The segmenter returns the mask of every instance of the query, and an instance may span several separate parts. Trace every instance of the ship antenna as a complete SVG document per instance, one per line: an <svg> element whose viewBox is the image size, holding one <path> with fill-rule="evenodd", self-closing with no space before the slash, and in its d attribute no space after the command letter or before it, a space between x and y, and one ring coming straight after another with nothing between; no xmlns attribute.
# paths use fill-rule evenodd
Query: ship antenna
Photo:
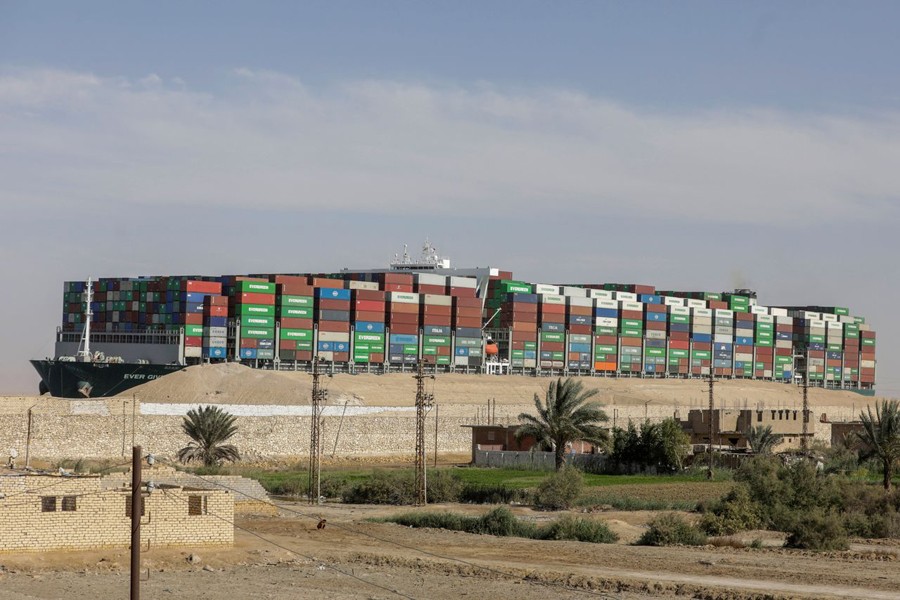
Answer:
<svg viewBox="0 0 900 600"><path fill-rule="evenodd" d="M80 347L78 354L85 362L89 361L91 356L90 345L90 337L92 316L93 288L92 278L88 277L86 284L86 289L84 294L85 304L85 322Z"/></svg>

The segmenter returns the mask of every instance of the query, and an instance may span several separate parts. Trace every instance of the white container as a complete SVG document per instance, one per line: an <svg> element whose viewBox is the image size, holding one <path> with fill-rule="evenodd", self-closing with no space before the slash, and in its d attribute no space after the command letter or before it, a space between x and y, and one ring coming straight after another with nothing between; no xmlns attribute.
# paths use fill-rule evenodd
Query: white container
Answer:
<svg viewBox="0 0 900 600"><path fill-rule="evenodd" d="M619 304L616 300L600 299L596 301L596 307L599 308L611 309L615 310L619 310Z"/></svg>
<svg viewBox="0 0 900 600"><path fill-rule="evenodd" d="M669 313L673 315L690 316L690 309L684 306L670 306Z"/></svg>
<svg viewBox="0 0 900 600"><path fill-rule="evenodd" d="M452 306L453 302L451 296L444 295L426 294L422 294L423 304L429 305L446 306Z"/></svg>
<svg viewBox="0 0 900 600"><path fill-rule="evenodd" d="M352 280L347 282L348 289L378 291L379 289L379 285L377 282L359 281Z"/></svg>
<svg viewBox="0 0 900 600"><path fill-rule="evenodd" d="M676 297L665 296L663 298L663 302L666 306L675 307L685 307L685 299Z"/></svg>
<svg viewBox="0 0 900 600"><path fill-rule="evenodd" d="M691 308L694 318L702 317L705 318L712 318L713 314L712 309L706 308Z"/></svg>
<svg viewBox="0 0 900 600"><path fill-rule="evenodd" d="M593 308L594 304L594 300L590 298L584 297L567 296L567 301L569 306L589 307Z"/></svg>
<svg viewBox="0 0 900 600"><path fill-rule="evenodd" d="M708 309L706 301L698 299L686 299L686 304L689 308L696 309Z"/></svg>
<svg viewBox="0 0 900 600"><path fill-rule="evenodd" d="M713 309L714 318L723 318L734 319L734 312L730 310L720 309Z"/></svg>
<svg viewBox="0 0 900 600"><path fill-rule="evenodd" d="M204 336L203 345L209 347L227 347L227 337L223 336L205 337Z"/></svg>
<svg viewBox="0 0 900 600"><path fill-rule="evenodd" d="M757 315L756 320L759 323L764 323L773 324L775 318L771 315Z"/></svg>
<svg viewBox="0 0 900 600"><path fill-rule="evenodd" d="M415 273L415 279L418 284L423 285L446 286L447 282L447 276L428 273Z"/></svg>
<svg viewBox="0 0 900 600"><path fill-rule="evenodd" d="M758 306L752 306L750 310L751 314L758 315L768 315L769 311L768 307Z"/></svg>
<svg viewBox="0 0 900 600"><path fill-rule="evenodd" d="M560 294L560 290L559 286L552 285L546 284L535 284L534 288L536 294L545 294L558 295Z"/></svg>
<svg viewBox="0 0 900 600"><path fill-rule="evenodd" d="M621 309L624 310L639 311L643 311L644 304L640 302L630 301L621 301Z"/></svg>
<svg viewBox="0 0 900 600"><path fill-rule="evenodd" d="M477 279L469 277L449 276L449 286L452 287L463 288L467 288L472 289L477 288Z"/></svg>
<svg viewBox="0 0 900 600"><path fill-rule="evenodd" d="M583 288L568 286L563 286L560 293L563 295L572 297L587 298L587 290Z"/></svg>
<svg viewBox="0 0 900 600"><path fill-rule="evenodd" d="M410 304L420 304L420 295L416 293L400 292L387 292L387 301L391 303Z"/></svg>
<svg viewBox="0 0 900 600"><path fill-rule="evenodd" d="M617 318L609 317L595 317L595 326L610 327L614 327L618 326L619 321Z"/></svg>
<svg viewBox="0 0 900 600"><path fill-rule="evenodd" d="M566 301L565 297L561 295L547 294L539 294L539 302L546 304L559 305L565 305Z"/></svg>
<svg viewBox="0 0 900 600"><path fill-rule="evenodd" d="M187 358L198 358L202 357L202 347L185 347L184 352L184 356Z"/></svg>
<svg viewBox="0 0 900 600"><path fill-rule="evenodd" d="M350 342L350 334L346 332L327 332L319 331L318 336L318 341L323 342Z"/></svg>
<svg viewBox="0 0 900 600"><path fill-rule="evenodd" d="M646 330L645 335L646 339L662 340L666 339L666 331Z"/></svg>
<svg viewBox="0 0 900 600"><path fill-rule="evenodd" d="M588 290L588 296L595 299L612 300L614 297L613 292L608 290L592 289Z"/></svg>
<svg viewBox="0 0 900 600"><path fill-rule="evenodd" d="M734 353L734 360L737 362L752 362L753 358L753 353Z"/></svg>
<svg viewBox="0 0 900 600"><path fill-rule="evenodd" d="M633 293L614 291L614 299L627 302L636 302L638 299L637 295Z"/></svg>
<svg viewBox="0 0 900 600"><path fill-rule="evenodd" d="M734 339L732 334L725 334L715 333L713 339L714 343L726 343L733 344Z"/></svg>

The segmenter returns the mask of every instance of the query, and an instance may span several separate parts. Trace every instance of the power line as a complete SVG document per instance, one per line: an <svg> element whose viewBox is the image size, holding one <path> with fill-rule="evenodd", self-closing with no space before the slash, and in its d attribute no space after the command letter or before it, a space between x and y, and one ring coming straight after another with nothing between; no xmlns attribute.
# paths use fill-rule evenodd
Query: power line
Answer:
<svg viewBox="0 0 900 600"><path fill-rule="evenodd" d="M75 475L73 476L59 476L59 480L53 483L38 488L30 489L26 489L22 491L7 495L3 498L7 499L26 494L35 494L43 490L71 481L78 479L80 476ZM110 466L91 474L101 474L114 469L129 466L132 462L128 462ZM37 473L33 474L22 474L21 477L42 476L52 477L53 475L49 473Z"/></svg>

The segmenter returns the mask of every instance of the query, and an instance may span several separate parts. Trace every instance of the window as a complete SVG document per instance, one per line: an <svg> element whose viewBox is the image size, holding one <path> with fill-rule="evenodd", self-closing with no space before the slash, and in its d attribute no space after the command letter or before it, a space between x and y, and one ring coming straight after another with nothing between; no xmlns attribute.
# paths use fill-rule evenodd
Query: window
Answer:
<svg viewBox="0 0 900 600"><path fill-rule="evenodd" d="M495 431L488 431L487 433L487 437L488 441L494 441L495 439Z"/></svg>
<svg viewBox="0 0 900 600"><path fill-rule="evenodd" d="M188 515L193 516L198 516L207 514L207 497L199 495L190 495L188 498Z"/></svg>
<svg viewBox="0 0 900 600"><path fill-rule="evenodd" d="M72 512L76 511L77 507L77 503L76 496L64 496L62 499L61 510L65 512Z"/></svg>
<svg viewBox="0 0 900 600"><path fill-rule="evenodd" d="M757 422L762 422L763 417L763 413L762 411L758 411L757 414Z"/></svg>
<svg viewBox="0 0 900 600"><path fill-rule="evenodd" d="M125 496L125 513L127 518L131 518L132 514L132 509L131 496ZM145 502L144 497L141 497L140 502L140 515L143 516L145 515Z"/></svg>
<svg viewBox="0 0 900 600"><path fill-rule="evenodd" d="M56 512L56 497L50 496L52 497L41 497L41 508L42 512Z"/></svg>

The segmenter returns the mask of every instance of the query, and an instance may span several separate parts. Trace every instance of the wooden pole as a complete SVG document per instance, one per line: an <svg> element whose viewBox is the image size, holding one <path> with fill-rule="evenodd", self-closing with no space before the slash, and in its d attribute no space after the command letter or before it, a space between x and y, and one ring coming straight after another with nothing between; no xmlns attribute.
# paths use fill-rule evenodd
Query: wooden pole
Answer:
<svg viewBox="0 0 900 600"><path fill-rule="evenodd" d="M131 507L131 553L130 576L130 600L140 600L140 545L141 493L141 460L142 450L140 446L134 446L132 460L132 484Z"/></svg>
<svg viewBox="0 0 900 600"><path fill-rule="evenodd" d="M27 470L30 466L30 449L32 433L32 425L33 419L32 412L32 408L27 409L27 427L26 442L25 463L25 467Z"/></svg>

